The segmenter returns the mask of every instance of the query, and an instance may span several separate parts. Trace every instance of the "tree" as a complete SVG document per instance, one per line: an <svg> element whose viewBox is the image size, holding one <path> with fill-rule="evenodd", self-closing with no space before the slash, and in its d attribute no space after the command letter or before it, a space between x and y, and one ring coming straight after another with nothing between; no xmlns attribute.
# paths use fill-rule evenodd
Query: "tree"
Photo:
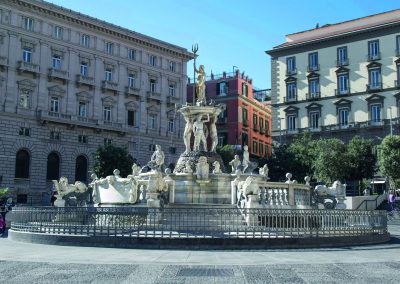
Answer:
<svg viewBox="0 0 400 284"><path fill-rule="evenodd" d="M379 165L381 170L383 174L388 176L390 180L392 190L396 188L396 181L400 176L400 136L396 135L397 136L386 136L378 147L379 151Z"/></svg>
<svg viewBox="0 0 400 284"><path fill-rule="evenodd" d="M229 166L229 162L233 160L235 155L237 154L239 155L240 153L236 146L232 145L224 145L223 147L219 146L217 146L216 151L221 157L224 164L225 168L229 173L231 166Z"/></svg>
<svg viewBox="0 0 400 284"><path fill-rule="evenodd" d="M9 189L7 188L0 188L0 205L5 203L5 201L9 194Z"/></svg>
<svg viewBox="0 0 400 284"><path fill-rule="evenodd" d="M359 136L354 136L351 140L347 145L346 153L347 159L347 172L346 179L351 180L356 180L360 183L363 179L367 179L372 178L375 172L376 158L373 153L373 149L374 145L372 140L362 138Z"/></svg>
<svg viewBox="0 0 400 284"><path fill-rule="evenodd" d="M103 147L99 147L96 151L94 155L95 162L94 166L94 170L95 174L99 177L104 177L113 174L113 169L118 169L121 176L126 176L131 174L131 168L134 161L132 157L128 152L126 148L118 147L111 144Z"/></svg>
<svg viewBox="0 0 400 284"><path fill-rule="evenodd" d="M288 148L289 153L294 157L294 162L296 163L296 167L295 172L291 173L299 178L303 178L307 176L313 177L313 171L312 167L316 156L315 149L317 144L317 140L314 140L310 133L304 133L304 135L295 137L293 141Z"/></svg>
<svg viewBox="0 0 400 284"><path fill-rule="evenodd" d="M267 163L269 168L269 176L271 181L285 181L285 176L288 172L292 173L294 178L299 178L296 170L299 166L297 164L293 155L289 150L288 152L288 146L282 144L278 146L274 146L271 157L266 161L260 161L260 166Z"/></svg>
<svg viewBox="0 0 400 284"><path fill-rule="evenodd" d="M333 138L331 139L322 139L318 140L315 151L315 159L313 165L314 173L317 177L319 181L324 181L331 184L335 180L343 180L346 175L347 165L346 148L344 144L338 139Z"/></svg>

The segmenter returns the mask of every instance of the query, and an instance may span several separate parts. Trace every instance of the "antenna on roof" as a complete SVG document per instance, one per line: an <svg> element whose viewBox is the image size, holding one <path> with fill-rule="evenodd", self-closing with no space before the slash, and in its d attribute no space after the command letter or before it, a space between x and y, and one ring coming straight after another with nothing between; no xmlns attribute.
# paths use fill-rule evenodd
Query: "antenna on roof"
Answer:
<svg viewBox="0 0 400 284"><path fill-rule="evenodd" d="M319 23L317 23L315 27L317 30L319 27Z"/></svg>

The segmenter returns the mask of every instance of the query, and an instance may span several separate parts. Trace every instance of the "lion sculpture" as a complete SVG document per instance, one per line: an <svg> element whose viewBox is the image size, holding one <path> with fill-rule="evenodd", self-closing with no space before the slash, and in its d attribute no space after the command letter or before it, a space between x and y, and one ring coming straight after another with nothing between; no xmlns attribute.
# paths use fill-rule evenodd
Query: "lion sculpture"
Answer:
<svg viewBox="0 0 400 284"><path fill-rule="evenodd" d="M52 180L53 183L57 191L57 199L61 199L62 198L66 195L73 192L82 193L86 192L88 188L87 187L83 182L77 181L73 184L68 184L68 179L65 177L61 177L59 181L56 180Z"/></svg>

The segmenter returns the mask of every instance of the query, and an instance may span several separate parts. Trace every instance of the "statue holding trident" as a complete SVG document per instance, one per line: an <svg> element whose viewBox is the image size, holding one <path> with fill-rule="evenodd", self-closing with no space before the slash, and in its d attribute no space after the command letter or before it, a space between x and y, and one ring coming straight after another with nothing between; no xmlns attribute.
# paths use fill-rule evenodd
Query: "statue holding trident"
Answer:
<svg viewBox="0 0 400 284"><path fill-rule="evenodd" d="M204 65L200 65L199 69L196 68L196 59L197 55L196 54L198 50L198 46L197 44L192 47L192 50L194 54L194 74L198 73L197 78L197 82L195 82L195 92L197 99L197 105L201 105L206 103L205 92L206 87L205 83L206 79L206 74L204 69Z"/></svg>

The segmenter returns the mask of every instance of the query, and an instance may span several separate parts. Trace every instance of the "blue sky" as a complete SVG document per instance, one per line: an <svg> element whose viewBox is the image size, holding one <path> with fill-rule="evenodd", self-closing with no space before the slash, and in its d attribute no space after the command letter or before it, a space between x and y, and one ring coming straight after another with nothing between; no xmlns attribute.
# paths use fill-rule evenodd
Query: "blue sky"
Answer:
<svg viewBox="0 0 400 284"><path fill-rule="evenodd" d="M199 46L199 54L198 63L204 65L209 76L211 69L215 75L224 72L232 72L234 66L245 72L253 81L254 86L261 88L270 88L270 57L264 52L275 46L284 42L284 35L314 28L317 23L321 26L400 8L400 2L396 0L309 0L305 1L287 0L283 1L261 0L204 0L200 1L180 0L84 0L48 0L50 2L124 27L186 48L190 50L193 43L197 42ZM192 61L188 66L188 76L192 76Z"/></svg>

